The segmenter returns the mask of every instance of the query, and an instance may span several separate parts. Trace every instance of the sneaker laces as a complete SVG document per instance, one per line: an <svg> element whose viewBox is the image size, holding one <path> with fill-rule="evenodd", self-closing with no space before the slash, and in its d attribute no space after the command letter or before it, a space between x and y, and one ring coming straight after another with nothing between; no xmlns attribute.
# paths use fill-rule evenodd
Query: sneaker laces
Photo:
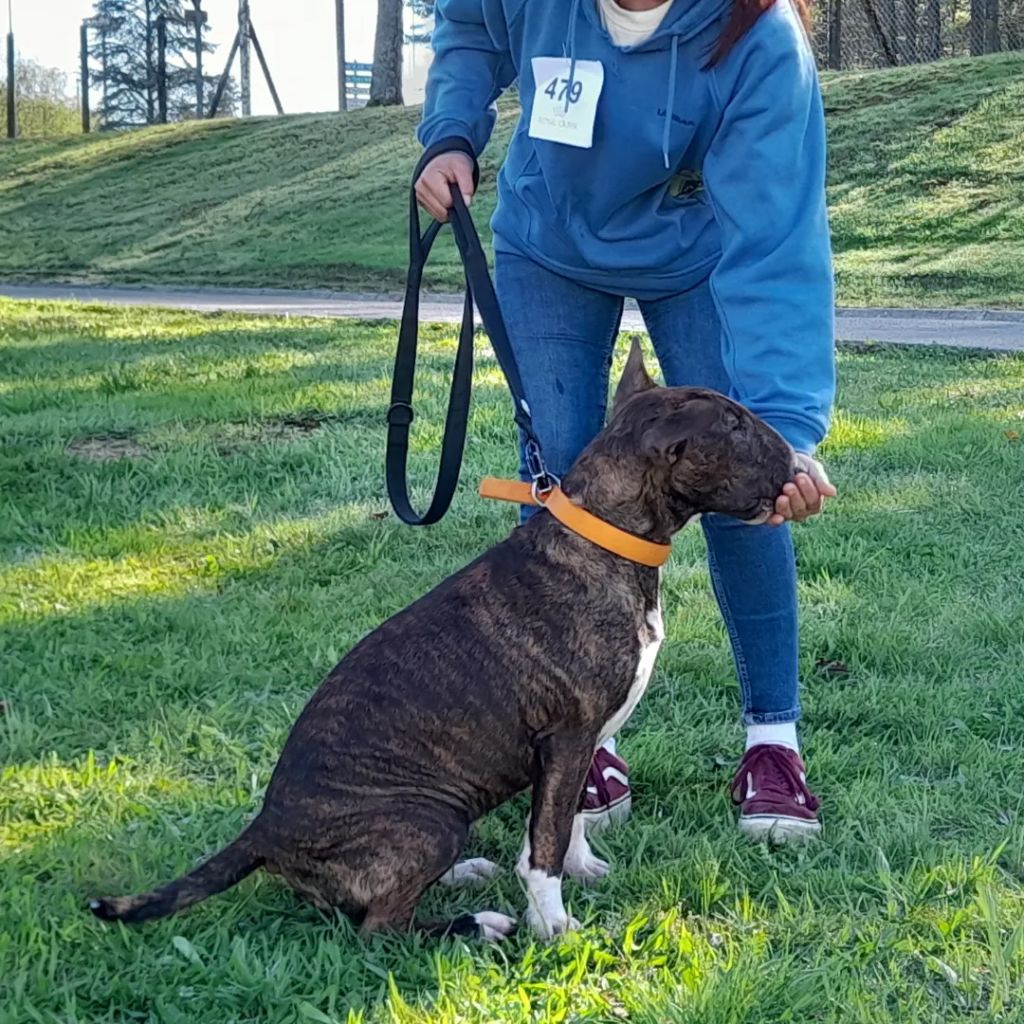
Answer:
<svg viewBox="0 0 1024 1024"><path fill-rule="evenodd" d="M819 799L808 787L805 779L803 763L798 754L788 748L772 744L759 744L746 752L732 782L731 797L734 804L741 805L746 799L745 777L749 774L757 779L758 792L768 791L783 794L796 800L812 812L817 811L820 805Z"/></svg>

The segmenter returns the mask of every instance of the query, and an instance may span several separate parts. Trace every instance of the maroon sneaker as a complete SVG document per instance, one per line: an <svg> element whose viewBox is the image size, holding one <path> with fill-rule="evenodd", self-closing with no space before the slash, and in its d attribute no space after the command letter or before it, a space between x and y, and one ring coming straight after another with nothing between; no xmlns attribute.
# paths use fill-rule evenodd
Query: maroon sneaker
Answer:
<svg viewBox="0 0 1024 1024"><path fill-rule="evenodd" d="M738 824L741 832L750 839L781 843L814 837L820 833L821 826L816 813L820 805L818 798L807 788L804 763L796 752L785 746L773 744L759 744L747 750L732 783L731 792L733 802L741 808Z"/></svg>
<svg viewBox="0 0 1024 1024"><path fill-rule="evenodd" d="M628 766L623 760L601 746L596 752L586 780L581 811L587 831L599 831L613 824L620 824L628 818L631 807L631 794L628 777Z"/></svg>

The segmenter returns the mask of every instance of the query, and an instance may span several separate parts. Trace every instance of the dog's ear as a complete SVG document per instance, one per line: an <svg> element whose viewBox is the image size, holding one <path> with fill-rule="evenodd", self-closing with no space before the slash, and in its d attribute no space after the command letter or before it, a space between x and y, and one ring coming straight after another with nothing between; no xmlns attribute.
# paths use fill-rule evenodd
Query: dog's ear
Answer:
<svg viewBox="0 0 1024 1024"><path fill-rule="evenodd" d="M660 418L644 432L641 441L641 449L648 458L657 463L672 465L682 456L688 444L697 438L711 433L718 419L718 411L714 403L703 398L693 398L685 403L681 408Z"/></svg>
<svg viewBox="0 0 1024 1024"><path fill-rule="evenodd" d="M647 390L653 389L657 386L647 372L644 363L639 337L634 335L631 341L631 346L624 370L617 387L613 403L613 414L619 410L623 404L635 395Z"/></svg>

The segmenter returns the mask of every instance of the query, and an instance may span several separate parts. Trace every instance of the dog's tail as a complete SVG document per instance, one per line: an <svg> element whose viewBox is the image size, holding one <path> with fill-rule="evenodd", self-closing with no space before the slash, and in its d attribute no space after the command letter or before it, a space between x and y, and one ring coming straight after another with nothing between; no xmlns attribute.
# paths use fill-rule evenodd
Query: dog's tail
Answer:
<svg viewBox="0 0 1024 1024"><path fill-rule="evenodd" d="M152 891L138 895L95 900L90 901L89 908L98 917L104 920L134 923L167 916L231 887L262 865L263 859L256 851L256 839L251 826L228 846L191 872L176 880Z"/></svg>

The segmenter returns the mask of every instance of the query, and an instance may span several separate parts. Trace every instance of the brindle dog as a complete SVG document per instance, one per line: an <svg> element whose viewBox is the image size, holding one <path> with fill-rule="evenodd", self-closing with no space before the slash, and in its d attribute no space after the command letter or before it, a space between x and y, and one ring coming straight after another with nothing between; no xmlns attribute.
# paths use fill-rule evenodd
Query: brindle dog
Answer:
<svg viewBox="0 0 1024 1024"><path fill-rule="evenodd" d="M295 723L269 784L262 811L234 842L183 878L143 895L92 901L91 908L100 918L133 922L169 915L233 885L258 867L278 875L321 908L341 908L361 922L363 933L410 928L422 893L434 883L486 877L496 868L485 861L457 862L473 821L529 786L533 807L518 869L528 891L527 919L540 936L551 937L574 926L561 901L561 876L600 878L609 868L590 852L577 808L594 749L626 721L646 687L662 635L658 572L602 549L542 513L366 637L330 672ZM754 523L765 521L794 467L793 450L776 432L737 403L707 389L658 387L650 381L635 341L607 424L562 482L564 491L583 508L628 532L663 544L701 512L723 513ZM487 911L420 928L438 934L457 932L496 940L512 930L513 919Z"/></svg>

